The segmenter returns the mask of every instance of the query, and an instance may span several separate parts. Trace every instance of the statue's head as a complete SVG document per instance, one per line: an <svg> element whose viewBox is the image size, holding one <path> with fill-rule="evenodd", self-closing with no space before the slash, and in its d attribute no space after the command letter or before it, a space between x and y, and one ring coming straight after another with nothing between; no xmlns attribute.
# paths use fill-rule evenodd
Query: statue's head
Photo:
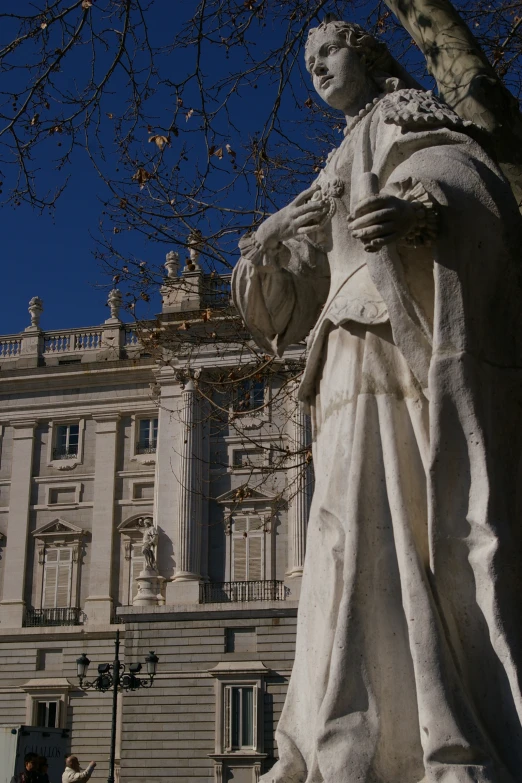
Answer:
<svg viewBox="0 0 522 783"><path fill-rule="evenodd" d="M359 95L391 91L403 86L408 82L408 86L419 86L411 79L391 56L386 45L356 24L334 19L329 15L319 26L310 30L305 48L305 59L307 68L311 74L315 89L321 98L333 108L344 110L358 99Z"/></svg>

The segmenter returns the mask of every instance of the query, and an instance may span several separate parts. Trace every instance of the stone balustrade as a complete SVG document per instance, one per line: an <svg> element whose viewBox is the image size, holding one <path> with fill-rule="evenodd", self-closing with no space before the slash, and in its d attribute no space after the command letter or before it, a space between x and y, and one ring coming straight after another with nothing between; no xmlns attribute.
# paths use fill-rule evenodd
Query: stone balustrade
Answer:
<svg viewBox="0 0 522 783"><path fill-rule="evenodd" d="M86 363L100 360L132 358L139 354L142 347L136 328L132 325L125 324L119 323L106 323L101 326L62 330L44 331L36 327L30 327L20 334L0 336L0 367L26 367L48 365L63 363Z"/></svg>
<svg viewBox="0 0 522 783"><path fill-rule="evenodd" d="M103 329L97 328L89 328L91 329L71 330L67 332L45 333L43 354L65 353L74 353L101 349L103 337Z"/></svg>
<svg viewBox="0 0 522 783"><path fill-rule="evenodd" d="M22 338L18 335L8 335L0 338L0 359L17 359L20 355L22 347Z"/></svg>

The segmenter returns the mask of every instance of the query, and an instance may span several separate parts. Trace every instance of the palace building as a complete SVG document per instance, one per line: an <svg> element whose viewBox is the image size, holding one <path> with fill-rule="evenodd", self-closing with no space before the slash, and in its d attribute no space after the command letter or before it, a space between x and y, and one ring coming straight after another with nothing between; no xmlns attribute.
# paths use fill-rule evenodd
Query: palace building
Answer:
<svg viewBox="0 0 522 783"><path fill-rule="evenodd" d="M67 728L68 748L84 767L92 759L98 763L93 780L107 777L113 695L80 688L75 661L85 651L93 668L113 660L115 634L120 630L122 660L127 665L143 661L151 649L159 656L158 673L151 688L121 693L118 699L116 770L121 783L159 783L168 779L253 783L278 757L274 734L292 668L295 628L303 563L310 489L307 416L295 405L296 384L286 382L285 369L302 362L303 346L292 347L281 362L266 362L271 370L248 373L252 343L233 335L231 323L240 328L230 300L230 277L206 274L191 262L179 273L174 253L168 256L161 315L146 328L120 321L121 295L115 290L108 296L112 314L101 326L47 331L40 327L42 304L36 296L30 303L31 324L20 334L0 337L0 725ZM157 528L156 577L148 580L142 545L146 519ZM239 367L238 383L229 383Z"/></svg>

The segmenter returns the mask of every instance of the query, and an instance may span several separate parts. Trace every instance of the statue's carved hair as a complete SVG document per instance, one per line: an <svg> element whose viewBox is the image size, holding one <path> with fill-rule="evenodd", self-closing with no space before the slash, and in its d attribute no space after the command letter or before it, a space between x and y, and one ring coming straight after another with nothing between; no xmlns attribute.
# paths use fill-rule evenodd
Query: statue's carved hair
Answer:
<svg viewBox="0 0 522 783"><path fill-rule="evenodd" d="M406 86L419 88L420 87L413 78L409 76L391 55L385 43L380 41L357 24L336 19L333 15L328 14L318 27L310 29L305 47L305 57L306 65L308 69L308 48L316 34L331 29L345 38L348 46L355 50L378 86L385 91L391 91Z"/></svg>

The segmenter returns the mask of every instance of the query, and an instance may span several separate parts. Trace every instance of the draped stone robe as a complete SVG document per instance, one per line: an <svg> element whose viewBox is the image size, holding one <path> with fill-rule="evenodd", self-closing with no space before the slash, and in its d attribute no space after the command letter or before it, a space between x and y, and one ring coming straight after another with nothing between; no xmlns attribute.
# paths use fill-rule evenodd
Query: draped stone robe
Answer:
<svg viewBox="0 0 522 783"><path fill-rule="evenodd" d="M308 335L308 360L299 396L311 407L316 486L310 514L294 668L277 734L280 762L263 778L269 783L384 783L522 781L521 612L522 498L522 350L520 264L513 260L520 228L516 205L497 168L447 107L438 108L429 94L402 90L378 103L332 154L316 182L331 204L327 224L305 238L289 240L266 256L247 236L233 276L234 301L260 347L277 354ZM439 210L434 242L424 247L395 242L376 253L368 253L350 233L346 218L373 178L380 190L405 197L415 188Z"/></svg>

